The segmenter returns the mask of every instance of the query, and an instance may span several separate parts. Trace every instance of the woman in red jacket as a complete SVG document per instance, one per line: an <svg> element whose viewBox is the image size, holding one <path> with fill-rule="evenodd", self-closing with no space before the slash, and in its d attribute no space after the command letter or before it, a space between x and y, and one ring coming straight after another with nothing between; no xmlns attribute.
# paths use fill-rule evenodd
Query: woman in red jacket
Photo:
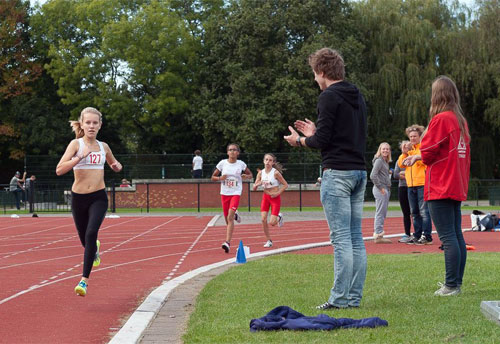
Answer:
<svg viewBox="0 0 500 344"><path fill-rule="evenodd" d="M449 78L445 76L440 76L432 83L432 90L429 125L423 135L420 148L422 160L427 166L425 177L424 198L428 205L431 217L443 245L445 258L445 283L434 293L438 296L452 296L460 293L467 255L466 247L461 228L461 202L467 199L470 168L470 138L468 126L460 105L460 98L455 83Z"/></svg>

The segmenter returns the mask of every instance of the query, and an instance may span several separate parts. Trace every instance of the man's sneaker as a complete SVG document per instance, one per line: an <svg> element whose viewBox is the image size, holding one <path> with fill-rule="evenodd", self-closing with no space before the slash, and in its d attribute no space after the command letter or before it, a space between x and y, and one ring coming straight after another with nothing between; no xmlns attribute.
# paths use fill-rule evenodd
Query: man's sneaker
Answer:
<svg viewBox="0 0 500 344"><path fill-rule="evenodd" d="M328 302L326 302L318 306L316 306L316 309L323 310L336 309L340 309L340 307L333 305Z"/></svg>
<svg viewBox="0 0 500 344"><path fill-rule="evenodd" d="M281 213L279 213L278 216L279 217L278 226L281 227L283 226L284 222L283 214Z"/></svg>
<svg viewBox="0 0 500 344"><path fill-rule="evenodd" d="M241 223L241 217L236 210L235 214L235 218L234 216L236 222L239 223Z"/></svg>
<svg viewBox="0 0 500 344"><path fill-rule="evenodd" d="M398 241L398 242L403 243L408 243L411 239L413 237L406 235L402 236Z"/></svg>
<svg viewBox="0 0 500 344"><path fill-rule="evenodd" d="M226 241L222 244L221 248L222 246L222 249L226 252L224 253L229 253L230 247L230 243Z"/></svg>
<svg viewBox="0 0 500 344"><path fill-rule="evenodd" d="M433 243L432 240L429 240L423 236L414 244L419 245L431 245Z"/></svg>
<svg viewBox="0 0 500 344"><path fill-rule="evenodd" d="M77 295L82 296L82 297L86 295L87 291L87 288L88 284L83 280L81 280L75 288L76 289L74 289Z"/></svg>
<svg viewBox="0 0 500 344"><path fill-rule="evenodd" d="M267 240L267 242L265 243L263 247L268 248L272 247L273 245L273 244L271 240Z"/></svg>
<svg viewBox="0 0 500 344"><path fill-rule="evenodd" d="M419 239L418 239L413 236L412 235L406 244L413 245L417 243Z"/></svg>
<svg viewBox="0 0 500 344"><path fill-rule="evenodd" d="M100 255L100 242L98 239L96 242L97 248L95 256L93 263L93 267L95 267L99 266L101 262Z"/></svg>
<svg viewBox="0 0 500 344"><path fill-rule="evenodd" d="M440 290L439 288L434 294L436 296L451 296L458 295L462 292L461 291L460 287L449 287L444 284L440 282L438 282L438 286L440 286Z"/></svg>

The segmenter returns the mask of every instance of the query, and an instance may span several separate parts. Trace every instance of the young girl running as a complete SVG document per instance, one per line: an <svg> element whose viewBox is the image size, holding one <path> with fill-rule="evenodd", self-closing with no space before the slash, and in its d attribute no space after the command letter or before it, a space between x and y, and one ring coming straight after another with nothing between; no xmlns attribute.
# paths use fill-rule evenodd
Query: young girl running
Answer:
<svg viewBox="0 0 500 344"><path fill-rule="evenodd" d="M280 195L289 187L282 175L282 166L277 161L275 156L270 153L264 154L264 169L258 172L253 188L254 192L259 186L263 186L263 195L261 205L261 219L264 231L267 241L263 246L267 248L272 247L273 244L270 236L268 224L268 216L269 208L271 208L271 218L269 222L270 226L275 226L277 223L281 228L284 222L282 213L280 213L281 199Z"/></svg>
<svg viewBox="0 0 500 344"><path fill-rule="evenodd" d="M116 160L107 144L96 139L98 133L102 125L102 115L96 108L88 107L82 110L78 121L69 121L77 138L70 142L56 169L56 174L60 176L74 169L74 182L72 188L72 212L75 224L81 243L85 249L84 254L83 271L81 280L75 288L76 295L85 296L87 292L88 280L92 267L100 265L99 249L100 243L97 239L98 233L108 207L108 202L104 180L104 166L105 160L113 171L120 172L123 166Z"/></svg>
<svg viewBox="0 0 500 344"><path fill-rule="evenodd" d="M232 143L227 146L228 159L221 160L217 165L215 170L211 178L212 181L221 181L221 191L220 191L224 217L227 225L226 234L226 241L222 245L222 249L227 253L229 252L232 235L234 228L234 221L241 222L241 219L237 213L240 198L242 191L242 179L252 179L253 176L251 172L243 161L237 159L241 150L238 145L234 143Z"/></svg>

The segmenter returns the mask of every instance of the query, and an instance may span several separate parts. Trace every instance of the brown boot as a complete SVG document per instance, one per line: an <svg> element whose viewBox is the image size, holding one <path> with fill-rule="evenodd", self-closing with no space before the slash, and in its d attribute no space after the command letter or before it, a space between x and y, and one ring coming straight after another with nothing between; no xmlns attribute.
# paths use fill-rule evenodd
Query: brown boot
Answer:
<svg viewBox="0 0 500 344"><path fill-rule="evenodd" d="M390 244L393 242L390 239L382 237L383 236L380 236L374 239L374 241L375 244Z"/></svg>

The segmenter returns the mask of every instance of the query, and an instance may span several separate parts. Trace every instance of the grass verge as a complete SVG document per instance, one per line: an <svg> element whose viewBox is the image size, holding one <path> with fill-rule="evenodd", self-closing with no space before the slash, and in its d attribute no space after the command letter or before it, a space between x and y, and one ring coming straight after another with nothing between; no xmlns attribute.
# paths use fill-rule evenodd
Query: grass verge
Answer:
<svg viewBox="0 0 500 344"><path fill-rule="evenodd" d="M263 316L276 306L287 305L309 317L321 313L313 307L327 300L333 280L331 255L304 255L288 254L269 257L234 267L209 282L197 298L195 310L190 319L187 331L183 338L184 343L433 343L498 343L500 327L484 317L480 310L480 302L484 300L498 300L498 277L500 273L500 253L479 253L471 252L468 257L462 294L457 297L436 297L432 294L438 289L437 282L444 279L444 259L442 254L408 255L368 255L368 270L362 305L359 309L328 311L323 312L331 317L361 318L377 316L388 321L390 326L373 329L340 329L332 331L278 331L250 333L249 320Z"/></svg>

